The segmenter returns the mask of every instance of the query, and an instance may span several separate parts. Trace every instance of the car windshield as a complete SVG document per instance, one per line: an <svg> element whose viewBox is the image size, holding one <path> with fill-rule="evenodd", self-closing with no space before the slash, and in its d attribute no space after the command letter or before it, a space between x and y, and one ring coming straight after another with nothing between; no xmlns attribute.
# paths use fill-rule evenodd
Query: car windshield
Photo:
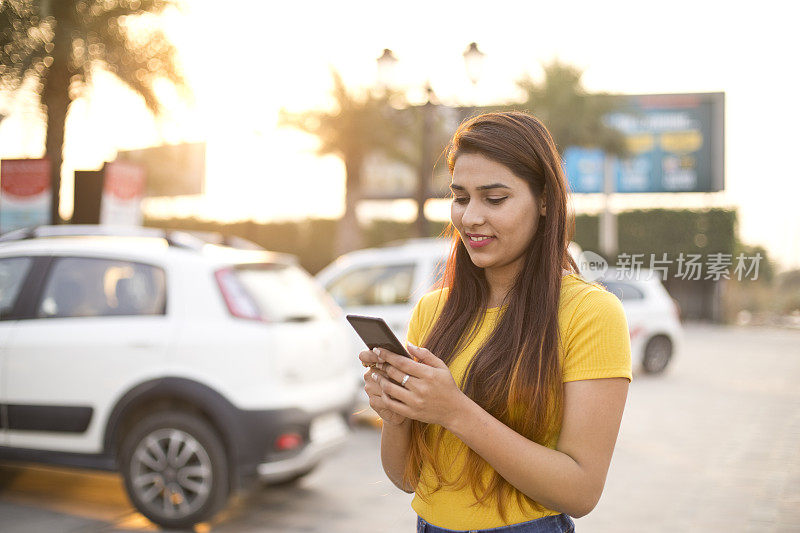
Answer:
<svg viewBox="0 0 800 533"><path fill-rule="evenodd" d="M257 265L238 265L234 270L235 276L247 293L254 301L265 319L278 322L295 321L299 322L327 318L335 316L335 305L311 277L302 270L294 266L281 264L259 264Z"/></svg>

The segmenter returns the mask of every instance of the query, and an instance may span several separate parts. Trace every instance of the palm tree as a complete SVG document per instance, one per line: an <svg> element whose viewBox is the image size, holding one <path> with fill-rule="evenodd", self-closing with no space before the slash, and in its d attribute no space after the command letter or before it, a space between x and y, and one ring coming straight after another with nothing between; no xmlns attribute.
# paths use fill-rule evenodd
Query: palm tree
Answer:
<svg viewBox="0 0 800 533"><path fill-rule="evenodd" d="M524 105L544 123L551 133L560 154L564 157L564 150L571 146L600 148L610 155L621 157L628 155L624 137L621 132L606 125L603 117L617 109L618 101L606 93L589 93L583 86L581 80L583 73L580 69L555 59L543 66L545 76L542 82L536 82L528 76L518 81L518 86L526 92L526 101ZM600 219L599 232L599 240L603 252L608 258L616 255L617 241L616 217L610 209L607 195L604 209Z"/></svg>
<svg viewBox="0 0 800 533"><path fill-rule="evenodd" d="M0 2L0 89L14 91L30 80L37 84L37 90L47 114L46 153L52 164L52 188L51 219L53 223L59 223L60 181L66 117L71 102L80 96L92 83L92 76L100 70L110 72L144 98L146 105L156 114L161 109L153 90L153 82L160 78L168 80L180 89L186 90L185 82L175 65L175 50L161 30L147 23L144 15L157 15L176 3L171 0L7 0Z"/></svg>
<svg viewBox="0 0 800 533"><path fill-rule="evenodd" d="M320 155L333 154L341 158L345 166L346 177L345 212L337 228L337 255L363 247L364 238L356 216L356 207L361 198L362 184L362 169L366 156L377 150L382 151L391 158L407 159L401 133L404 129L401 114L396 107L401 96L388 90L381 92L366 91L362 96L347 90L339 73L332 69L334 109L330 111L307 111L296 115L281 110L280 125L294 127L316 136L320 142L316 152Z"/></svg>
<svg viewBox="0 0 800 533"><path fill-rule="evenodd" d="M541 82L536 82L528 75L517 82L518 86L526 92L526 100L523 105L541 120L550 131L561 154L568 146L598 147L614 155L625 155L626 151L623 136L619 131L604 125L603 116L615 110L617 104L607 93L590 93L583 87L581 79L583 72L577 68L556 59L543 66L545 77Z"/></svg>

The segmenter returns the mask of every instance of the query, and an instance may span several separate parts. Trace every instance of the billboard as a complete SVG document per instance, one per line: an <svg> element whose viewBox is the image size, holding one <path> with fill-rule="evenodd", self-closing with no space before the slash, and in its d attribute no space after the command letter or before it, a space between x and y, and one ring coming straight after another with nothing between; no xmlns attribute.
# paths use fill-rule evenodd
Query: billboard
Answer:
<svg viewBox="0 0 800 533"><path fill-rule="evenodd" d="M173 196L202 194L204 190L205 178L205 143L185 143L174 145L165 145L135 150L117 152L117 160L135 163L143 167L147 177L144 194L145 197Z"/></svg>
<svg viewBox="0 0 800 533"><path fill-rule="evenodd" d="M50 224L51 188L51 165L48 159L5 159L0 162L0 233L31 226Z"/></svg>
<svg viewBox="0 0 800 533"><path fill-rule="evenodd" d="M145 185L145 170L143 166L125 161L116 161L105 164L103 187L100 210L100 224L112 225L141 226L143 221L141 206Z"/></svg>
<svg viewBox="0 0 800 533"><path fill-rule="evenodd" d="M688 93L683 94L626 95L614 96L618 101L618 109L605 117L605 124L623 132L630 157L615 161L611 169L614 193L712 192L724 190L724 93ZM564 153L564 164L571 190L578 193L603 193L603 171L605 154L600 150L569 146Z"/></svg>

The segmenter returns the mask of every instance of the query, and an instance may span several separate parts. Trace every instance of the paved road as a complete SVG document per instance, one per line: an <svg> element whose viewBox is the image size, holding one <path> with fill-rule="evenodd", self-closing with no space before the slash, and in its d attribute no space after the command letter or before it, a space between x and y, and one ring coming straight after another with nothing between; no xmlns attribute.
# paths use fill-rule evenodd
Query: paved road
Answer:
<svg viewBox="0 0 800 533"><path fill-rule="evenodd" d="M686 349L663 376L653 378L637 374L632 385L619 438L603 497L594 512L576 522L578 532L658 532L665 531L800 532L800 331L691 325L686 328ZM256 491L237 497L224 513L196 530L224 532L413 532L414 515L409 506L411 497L395 489L383 476L378 459L378 432L365 426L354 432L350 446L294 487ZM130 507L118 476L64 469L5 467L0 469L0 530L7 532L91 532L149 530L156 529Z"/></svg>

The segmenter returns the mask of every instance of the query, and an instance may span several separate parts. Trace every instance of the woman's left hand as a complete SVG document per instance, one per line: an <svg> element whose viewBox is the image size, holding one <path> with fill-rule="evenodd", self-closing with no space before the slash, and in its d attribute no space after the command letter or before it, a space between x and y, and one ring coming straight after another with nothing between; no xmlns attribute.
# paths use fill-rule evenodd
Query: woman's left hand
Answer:
<svg viewBox="0 0 800 533"><path fill-rule="evenodd" d="M420 421L440 425L447 428L458 412L461 403L465 396L456 384L448 367L443 361L428 350L408 344L408 352L418 360L416 361L383 349L376 348L379 361L378 365L396 384L376 373L376 379L384 394L383 400L388 408L400 415ZM407 375L409 376L404 386L399 385Z"/></svg>

